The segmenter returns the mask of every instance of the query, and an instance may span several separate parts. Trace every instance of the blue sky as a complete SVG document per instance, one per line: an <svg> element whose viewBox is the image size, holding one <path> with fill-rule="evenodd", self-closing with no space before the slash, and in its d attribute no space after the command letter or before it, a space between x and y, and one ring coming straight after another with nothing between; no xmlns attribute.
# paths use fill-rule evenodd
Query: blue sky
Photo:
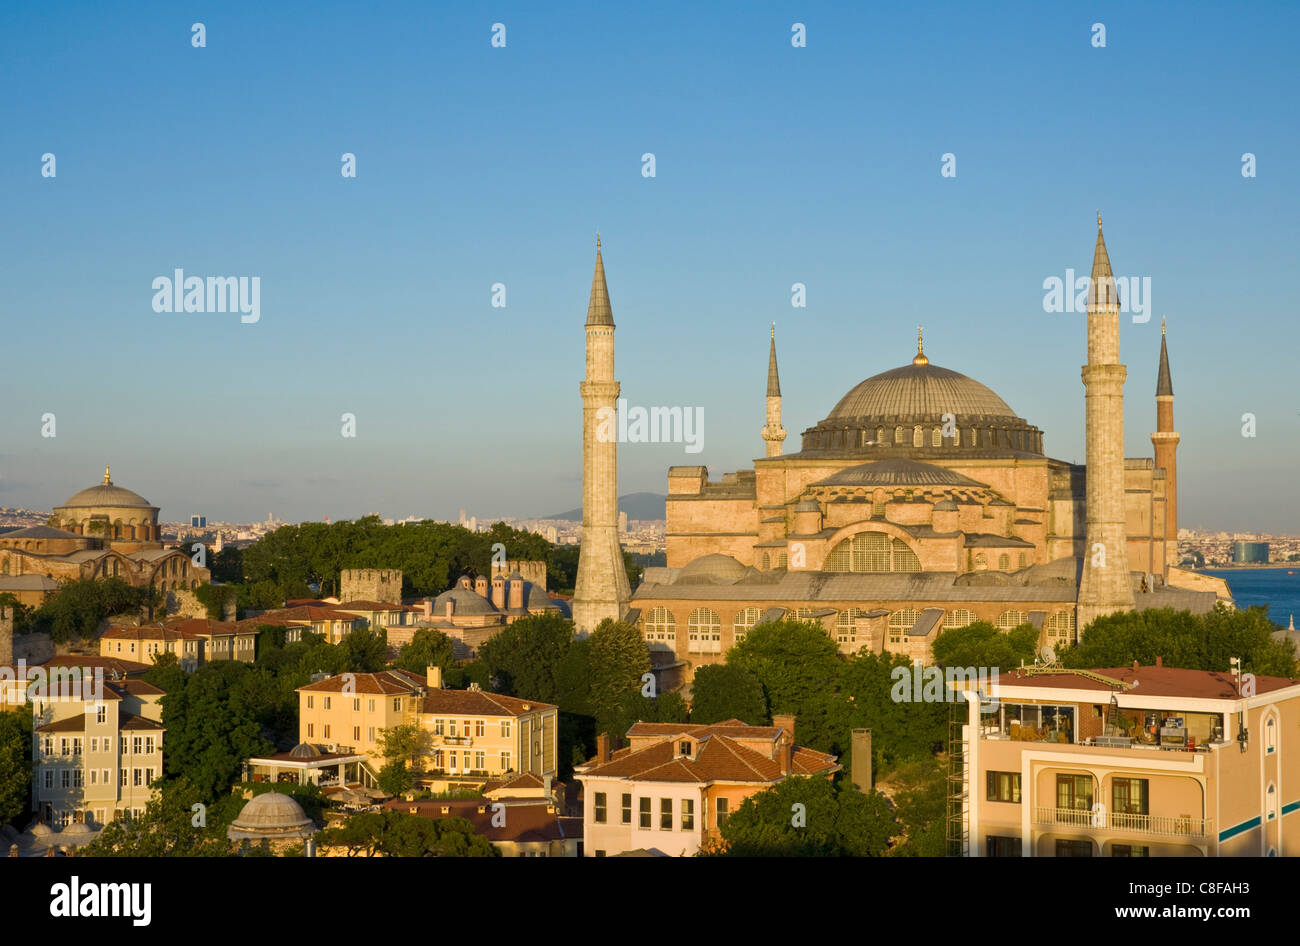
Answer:
<svg viewBox="0 0 1300 946"><path fill-rule="evenodd" d="M776 321L789 449L860 379L908 362L921 323L932 362L977 377L1044 432L1049 455L1082 461L1084 316L1043 312L1043 279L1089 268L1100 207L1115 273L1152 278L1152 321L1122 324L1128 455L1150 456L1160 316L1167 315L1177 417L1182 525L1300 532L1294 485L1300 453L1300 408L1295 399L1297 201L1294 40L1300 13L1294 5L1126 4L491 4L69 4L0 9L0 209L0 504L47 508L98 479L103 466L176 519L197 511L221 519L434 515L543 515L578 503L583 329L596 230L601 230L617 333L617 373L630 404L703 407L704 452L686 455L680 445L627 445L620 450L621 491L665 491L669 464L708 463L714 476L760 457L768 324ZM242 325L237 314L154 313L152 279L180 267L189 275L260 276L261 322ZM807 308L790 307L791 283L807 284ZM357 438L339 435L343 412L357 415ZM807 48L790 46L792 23L806 23ZM191 47L191 23L205 23L207 48ZM342 153L356 154L357 178L340 176ZM1242 178L1242 153L1257 155L1257 178ZM43 413L57 415L57 437L40 437ZM490 46L493 22L506 24L506 48ZM1106 48L1090 45L1092 23L1106 24ZM940 177L943 153L956 155L957 177ZM1258 436L1240 436L1244 412L1256 414ZM40 176L45 152L56 154L57 178ZM507 285L507 307L490 306L495 282ZM641 176L642 153L656 154L656 177Z"/></svg>

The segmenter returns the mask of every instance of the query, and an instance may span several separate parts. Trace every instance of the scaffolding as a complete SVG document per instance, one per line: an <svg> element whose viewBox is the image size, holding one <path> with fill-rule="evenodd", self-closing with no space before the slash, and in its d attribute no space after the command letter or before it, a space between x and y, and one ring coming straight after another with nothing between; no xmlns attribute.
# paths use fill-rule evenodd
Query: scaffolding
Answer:
<svg viewBox="0 0 1300 946"><path fill-rule="evenodd" d="M947 815L947 855L951 857L969 856L969 763L966 739L966 729L968 722L968 706L965 699L959 694L954 694L957 698L949 703L948 734Z"/></svg>

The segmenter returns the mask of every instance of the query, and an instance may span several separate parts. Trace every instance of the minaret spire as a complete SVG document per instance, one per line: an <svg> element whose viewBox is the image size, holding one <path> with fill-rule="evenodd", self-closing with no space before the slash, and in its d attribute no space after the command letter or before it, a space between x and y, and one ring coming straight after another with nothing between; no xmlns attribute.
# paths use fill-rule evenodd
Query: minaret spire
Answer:
<svg viewBox="0 0 1300 946"><path fill-rule="evenodd" d="M579 390L583 401L583 493L581 546L572 613L576 630L589 633L604 619L620 620L626 612L631 593L617 533L617 451L620 385L614 376L614 326L599 238L597 233L596 257L586 323L586 373Z"/></svg>
<svg viewBox="0 0 1300 946"><path fill-rule="evenodd" d="M1164 537L1164 569L1167 575L1167 567L1178 564L1177 544L1178 532L1178 490L1176 453L1180 437L1174 428L1173 404L1174 400L1167 348L1166 326L1162 318L1162 333L1156 392L1157 431L1151 435L1154 451L1154 466L1165 471L1164 529L1162 533Z"/></svg>
<svg viewBox="0 0 1300 946"><path fill-rule="evenodd" d="M1081 369L1085 393L1086 431L1086 535L1076 617L1079 634L1098 616L1133 609L1135 602L1128 558L1124 479L1123 388L1127 368L1119 361L1119 299L1101 227L1101 216L1098 210L1098 230L1087 305L1087 364Z"/></svg>
<svg viewBox="0 0 1300 946"><path fill-rule="evenodd" d="M766 395L766 422L760 433L766 444L766 457L780 456L782 452L782 443L788 434L781 423L781 399L775 342L775 323L772 323Z"/></svg>

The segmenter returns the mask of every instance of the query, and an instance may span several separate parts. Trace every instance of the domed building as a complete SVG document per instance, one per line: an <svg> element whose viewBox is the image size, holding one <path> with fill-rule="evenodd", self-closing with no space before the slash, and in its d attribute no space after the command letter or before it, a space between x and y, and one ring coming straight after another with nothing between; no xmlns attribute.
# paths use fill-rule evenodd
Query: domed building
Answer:
<svg viewBox="0 0 1300 946"><path fill-rule="evenodd" d="M189 554L179 548L164 548L158 518L159 509L134 491L113 484L108 466L102 482L79 492L54 509L48 524L0 534L0 593L12 589L24 605L38 606L60 580L117 577L138 588L151 585L163 593L192 590L210 580L210 569L195 566Z"/></svg>
<svg viewBox="0 0 1300 946"><path fill-rule="evenodd" d="M254 796L227 829L227 838L238 843L259 842L275 850L309 838L316 833L316 826L296 801L286 794L270 791Z"/></svg>
<svg viewBox="0 0 1300 946"><path fill-rule="evenodd" d="M983 619L1006 629L1028 622L1039 628L1043 644L1067 644L1096 615L1140 607L1172 607L1203 611L1228 594L1226 584L1176 569L1176 471L1170 374L1163 336L1156 378L1157 432L1152 435L1156 458L1123 458L1122 382L1125 373L1106 328L1109 319L1117 331L1118 307L1107 298L1089 308L1088 364L1084 368L1088 460L1096 469L1090 503L1088 467L1052 458L1044 452L1044 433L983 382L929 361L920 332L911 362L873 375L851 386L820 422L804 431L798 452L782 453L781 396L774 335L769 353L764 455L749 468L711 479L704 466L673 466L668 472L666 568L649 568L632 598L630 618L639 623L653 648L670 651L689 667L716 661L757 622L787 616L821 621L844 650L893 650L923 657L937 632ZM1111 271L1099 225L1092 281L1103 286Z"/></svg>

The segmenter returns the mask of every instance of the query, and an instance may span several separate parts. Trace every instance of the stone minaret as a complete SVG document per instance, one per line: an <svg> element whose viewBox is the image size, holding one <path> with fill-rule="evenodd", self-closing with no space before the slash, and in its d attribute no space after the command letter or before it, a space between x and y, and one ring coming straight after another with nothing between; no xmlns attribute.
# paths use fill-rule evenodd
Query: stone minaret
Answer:
<svg viewBox="0 0 1300 946"><path fill-rule="evenodd" d="M617 523L617 403L621 387L614 377L614 325L601 252L599 235L586 326L586 375L579 388L583 402L583 488L581 549L572 612L576 631L592 632L604 618L621 619L632 596L618 540Z"/></svg>
<svg viewBox="0 0 1300 946"><path fill-rule="evenodd" d="M1157 431L1151 435L1154 451L1155 466L1166 471L1165 533L1166 565L1176 566L1178 562L1177 540L1178 536L1176 451L1181 436L1174 430L1173 407L1173 393L1167 351L1164 320L1162 318L1162 338L1156 395L1157 409Z"/></svg>
<svg viewBox="0 0 1300 946"><path fill-rule="evenodd" d="M1077 611L1077 628L1080 636L1095 617L1134 608L1134 595L1128 561L1125 523L1123 389L1127 369L1119 360L1119 299L1101 228L1100 212L1087 309L1087 337L1088 363L1082 369L1086 410L1086 537Z"/></svg>
<svg viewBox="0 0 1300 946"><path fill-rule="evenodd" d="M782 443L787 435L781 420L781 396L775 347L775 327L773 322L770 347L766 397L766 422L761 432L762 437L766 444L766 457L780 456L782 452Z"/></svg>

